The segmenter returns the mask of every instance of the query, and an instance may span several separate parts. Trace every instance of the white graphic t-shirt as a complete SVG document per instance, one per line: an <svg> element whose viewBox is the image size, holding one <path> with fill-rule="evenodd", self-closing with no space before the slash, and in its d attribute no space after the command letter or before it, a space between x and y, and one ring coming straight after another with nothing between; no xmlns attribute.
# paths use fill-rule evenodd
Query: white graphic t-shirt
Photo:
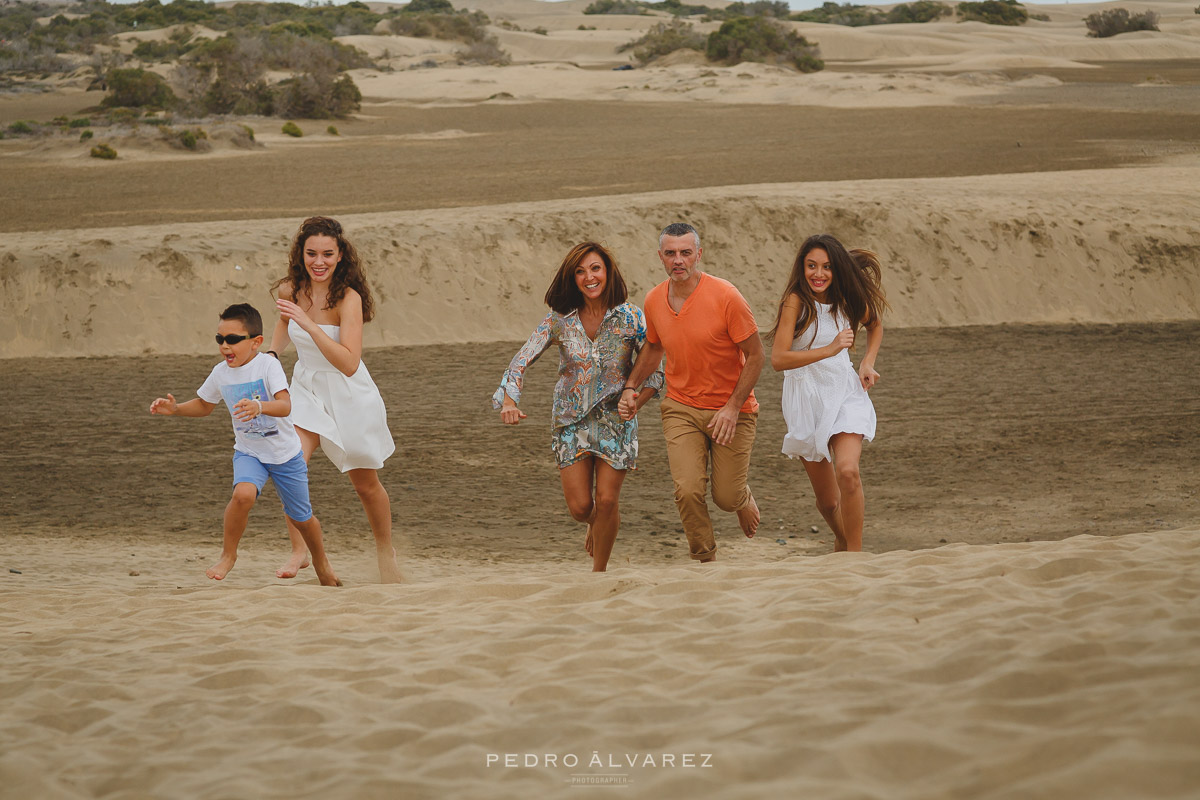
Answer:
<svg viewBox="0 0 1200 800"><path fill-rule="evenodd" d="M197 391L197 395L206 402L218 404L223 400L230 410L235 436L235 450L256 457L263 463L278 464L288 461L301 452L301 443L289 417L258 416L247 422L239 421L233 414L233 407L242 399L270 401L278 391L289 389L283 367L276 358L259 353L242 367L230 367L224 362L216 365L204 383Z"/></svg>

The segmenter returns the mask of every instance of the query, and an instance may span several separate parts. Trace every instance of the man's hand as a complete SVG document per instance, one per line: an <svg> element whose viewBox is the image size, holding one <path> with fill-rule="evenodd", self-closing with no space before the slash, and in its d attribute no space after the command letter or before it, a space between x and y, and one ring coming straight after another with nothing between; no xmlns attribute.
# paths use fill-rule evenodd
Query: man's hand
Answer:
<svg viewBox="0 0 1200 800"><path fill-rule="evenodd" d="M735 437L739 414L738 410L724 406L713 417L708 425L713 440L720 445L729 445Z"/></svg>
<svg viewBox="0 0 1200 800"><path fill-rule="evenodd" d="M628 421L634 419L638 411L638 406L637 401L639 394L636 390L631 389L621 391L620 399L618 405L618 414L623 420Z"/></svg>

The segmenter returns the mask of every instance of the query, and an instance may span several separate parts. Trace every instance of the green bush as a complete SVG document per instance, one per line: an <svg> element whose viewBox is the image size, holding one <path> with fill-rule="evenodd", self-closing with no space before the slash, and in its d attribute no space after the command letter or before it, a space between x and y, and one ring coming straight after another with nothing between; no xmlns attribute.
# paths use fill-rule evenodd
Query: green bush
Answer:
<svg viewBox="0 0 1200 800"><path fill-rule="evenodd" d="M640 63L644 64L657 58L680 49L688 49L704 52L706 45L706 36L695 31L693 26L678 19L674 19L668 22L657 22L645 35L618 47L618 53L633 49L633 55Z"/></svg>
<svg viewBox="0 0 1200 800"><path fill-rule="evenodd" d="M339 132L336 126L330 124L327 128L327 133L334 136L340 136Z"/></svg>
<svg viewBox="0 0 1200 800"><path fill-rule="evenodd" d="M93 138L94 135L92 130L88 129L83 131L80 135L79 140L84 141Z"/></svg>
<svg viewBox="0 0 1200 800"><path fill-rule="evenodd" d="M398 14L390 20L389 26L393 34L424 38L431 38L450 41L460 41L468 44L483 41L488 35L485 27L489 21L486 15L479 12L461 12L452 14L438 13L406 13Z"/></svg>
<svg viewBox="0 0 1200 800"><path fill-rule="evenodd" d="M283 125L281 131L285 134L294 137L299 138L303 136L301 129L293 122L289 121Z"/></svg>
<svg viewBox="0 0 1200 800"><path fill-rule="evenodd" d="M205 142L208 138L207 133L201 128L194 129L185 129L177 133L168 129L163 132L172 137L184 148L191 151L198 151L202 149L208 149L209 145Z"/></svg>
<svg viewBox="0 0 1200 800"><path fill-rule="evenodd" d="M532 29L531 30L532 33L545 36L548 36L548 31L544 26L539 26Z"/></svg>
<svg viewBox="0 0 1200 800"><path fill-rule="evenodd" d="M846 3L840 5L833 2L826 2L819 8L795 13L790 16L790 20L857 27L884 23L888 20L884 14L873 8Z"/></svg>
<svg viewBox="0 0 1200 800"><path fill-rule="evenodd" d="M113 124L135 124L141 113L136 109L122 107L113 109L108 113L109 121Z"/></svg>
<svg viewBox="0 0 1200 800"><path fill-rule="evenodd" d="M276 89L274 102L277 114L284 116L311 119L343 118L361 108L362 94L349 75L334 78L337 74L330 70L315 70L281 82Z"/></svg>
<svg viewBox="0 0 1200 800"><path fill-rule="evenodd" d="M609 14L630 15L643 15L647 13L646 9L643 4L632 0L595 0L584 9L583 13L591 15Z"/></svg>
<svg viewBox="0 0 1200 800"><path fill-rule="evenodd" d="M162 76L137 68L132 69L112 69L106 77L109 93L100 104L109 107L140 107L167 108L175 105L176 97Z"/></svg>
<svg viewBox="0 0 1200 800"><path fill-rule="evenodd" d="M1094 13L1083 19L1089 31L1088 36L1096 38L1106 38L1122 33L1145 30L1150 31L1158 31L1159 15L1151 10L1137 14L1132 14L1124 8L1116 8Z"/></svg>
<svg viewBox="0 0 1200 800"><path fill-rule="evenodd" d="M400 13L431 13L452 14L456 13L454 8L449 0L410 0L410 2L400 8Z"/></svg>
<svg viewBox="0 0 1200 800"><path fill-rule="evenodd" d="M891 24L922 23L933 21L945 16L951 16L954 12L950 5L934 0L917 0L911 3L902 3L893 7L886 15L886 22Z"/></svg>
<svg viewBox="0 0 1200 800"><path fill-rule="evenodd" d="M791 12L788 3L781 0L753 0L749 3L740 1L732 3L724 9L725 17L730 18L741 16L764 16L787 19Z"/></svg>
<svg viewBox="0 0 1200 800"><path fill-rule="evenodd" d="M978 21L990 24L1013 26L1024 25L1028 19L1028 11L1016 0L982 0L982 2L970 2L965 0L957 5L956 10L961 21Z"/></svg>
<svg viewBox="0 0 1200 800"><path fill-rule="evenodd" d="M87 128L91 123L89 118L78 118L68 121L68 127L72 129L77 128Z"/></svg>
<svg viewBox="0 0 1200 800"><path fill-rule="evenodd" d="M240 126L248 138L250 142L255 142L255 133L253 129L248 125L242 124Z"/></svg>
<svg viewBox="0 0 1200 800"><path fill-rule="evenodd" d="M17 135L33 134L36 128L36 123L18 120L10 124L7 128L8 132Z"/></svg>
<svg viewBox="0 0 1200 800"><path fill-rule="evenodd" d="M109 160L117 159L117 151L109 145L104 142L93 147L90 152L91 157Z"/></svg>
<svg viewBox="0 0 1200 800"><path fill-rule="evenodd" d="M776 20L765 17L743 17L724 22L719 29L709 35L706 48L707 57L711 60L734 64L746 61L754 61L770 63L790 63L803 72L813 72L823 69L818 47Z"/></svg>

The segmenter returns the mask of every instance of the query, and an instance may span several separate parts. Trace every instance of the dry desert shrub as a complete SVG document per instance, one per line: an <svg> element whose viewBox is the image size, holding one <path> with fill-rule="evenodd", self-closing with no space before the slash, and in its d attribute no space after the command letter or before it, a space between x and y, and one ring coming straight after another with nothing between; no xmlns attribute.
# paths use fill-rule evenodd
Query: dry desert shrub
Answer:
<svg viewBox="0 0 1200 800"><path fill-rule="evenodd" d="M676 19L670 21L657 23L644 35L619 47L618 52L632 50L634 58L641 64L645 64L655 59L681 49L688 49L704 52L707 41L706 37L695 30L693 25Z"/></svg>
<svg viewBox="0 0 1200 800"><path fill-rule="evenodd" d="M112 160L117 158L117 151L109 145L105 143L101 143L91 148L90 153L91 157L107 160Z"/></svg>
<svg viewBox="0 0 1200 800"><path fill-rule="evenodd" d="M474 42L459 50L456 55L459 64L477 64L503 66L511 63L511 55L500 47L498 39L494 36L488 36L480 41Z"/></svg>
<svg viewBox="0 0 1200 800"><path fill-rule="evenodd" d="M822 70L825 63L820 59L818 46L776 20L768 17L743 17L725 21L718 30L708 36L706 54L709 60L733 64L748 61L791 64L804 73Z"/></svg>
<svg viewBox="0 0 1200 800"><path fill-rule="evenodd" d="M1106 38L1122 33L1137 31L1158 31L1159 15L1153 11L1134 14L1123 8L1105 10L1091 14L1084 19L1085 24L1089 31L1088 36L1096 38Z"/></svg>

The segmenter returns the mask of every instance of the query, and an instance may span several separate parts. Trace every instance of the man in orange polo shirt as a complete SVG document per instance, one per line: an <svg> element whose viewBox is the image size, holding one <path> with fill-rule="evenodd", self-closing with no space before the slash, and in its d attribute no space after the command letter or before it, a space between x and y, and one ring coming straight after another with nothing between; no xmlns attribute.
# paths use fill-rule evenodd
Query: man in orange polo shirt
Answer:
<svg viewBox="0 0 1200 800"><path fill-rule="evenodd" d="M716 544L706 499L710 460L713 500L720 509L736 513L745 536L754 537L761 515L746 481L759 407L753 391L765 359L755 320L746 300L731 283L701 271L702 250L696 229L685 223L675 223L662 230L658 254L669 278L648 292L643 308L647 323L646 343L622 392L620 414L630 420L636 413L636 390L657 367L665 352L667 393L660 406L677 508L689 543L691 557L704 563L716 559Z"/></svg>

